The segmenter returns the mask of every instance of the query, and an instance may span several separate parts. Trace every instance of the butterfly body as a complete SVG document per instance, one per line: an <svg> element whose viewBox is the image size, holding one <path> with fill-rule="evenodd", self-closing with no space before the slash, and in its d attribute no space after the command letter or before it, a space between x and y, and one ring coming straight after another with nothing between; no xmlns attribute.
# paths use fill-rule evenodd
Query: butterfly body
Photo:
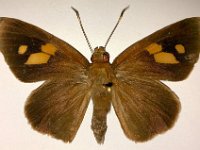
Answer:
<svg viewBox="0 0 200 150"><path fill-rule="evenodd" d="M91 95L93 102L93 110L92 123L91 127L98 143L103 143L104 141L105 135L107 128L107 115L110 110L111 104L112 95L111 93L112 87L114 84L114 80L115 78L112 67L109 61L109 54L106 52L104 47L99 47L95 48L91 58L92 62L89 68L88 74L89 73L88 78L92 84L92 95Z"/></svg>
<svg viewBox="0 0 200 150"><path fill-rule="evenodd" d="M80 53L72 46L49 33L37 27L19 20L11 18L0 18L0 50L4 56L5 60L16 77L23 82L28 82L45 81L42 85L32 92L28 98L25 105L25 114L29 122L34 129L42 133L50 135L65 142L71 142L74 138L84 117L88 105L91 97L94 106L91 127L98 143L103 143L107 127L106 119L112 105L119 120L122 128L126 136L130 139L139 142L147 141L155 136L168 130L174 125L180 111L180 103L177 95L159 80L179 81L185 79L190 73L198 59L200 50L200 17L188 18L168 26L131 45L126 49L110 63L109 56L104 47L96 47L91 58L91 63Z"/></svg>

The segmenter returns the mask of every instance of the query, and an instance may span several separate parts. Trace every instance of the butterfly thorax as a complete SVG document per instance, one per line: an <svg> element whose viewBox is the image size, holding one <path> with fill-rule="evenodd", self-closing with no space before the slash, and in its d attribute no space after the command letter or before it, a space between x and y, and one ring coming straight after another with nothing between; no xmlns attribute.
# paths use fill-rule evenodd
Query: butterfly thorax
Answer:
<svg viewBox="0 0 200 150"><path fill-rule="evenodd" d="M92 55L91 59L92 63L89 69L89 77L94 86L102 86L102 87L108 84L111 85L114 76L112 68L110 63L109 62L109 53L105 51L105 48L103 47L97 47L94 49L94 53Z"/></svg>
<svg viewBox="0 0 200 150"><path fill-rule="evenodd" d="M103 47L97 47L94 49L94 53L92 55L91 59L92 63L90 67L89 68L89 79L90 77L92 84L93 82L94 89L95 87L100 88L104 88L105 86L110 87L113 85L113 79L115 78L114 75L113 70L110 63L109 62L109 53L105 51L105 48Z"/></svg>

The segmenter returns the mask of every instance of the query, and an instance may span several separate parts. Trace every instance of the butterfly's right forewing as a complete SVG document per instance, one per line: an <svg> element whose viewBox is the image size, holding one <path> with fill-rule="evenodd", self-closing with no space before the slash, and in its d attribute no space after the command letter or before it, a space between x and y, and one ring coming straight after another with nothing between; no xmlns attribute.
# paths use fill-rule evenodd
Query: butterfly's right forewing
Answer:
<svg viewBox="0 0 200 150"><path fill-rule="evenodd" d="M200 49L200 17L196 17L192 18L188 18L168 26L162 29L135 43L130 46L119 55L115 59L112 64L117 77L123 80L131 80L136 77L147 78L155 80L162 80L179 81L184 79L188 76L192 69L195 63L198 61Z"/></svg>

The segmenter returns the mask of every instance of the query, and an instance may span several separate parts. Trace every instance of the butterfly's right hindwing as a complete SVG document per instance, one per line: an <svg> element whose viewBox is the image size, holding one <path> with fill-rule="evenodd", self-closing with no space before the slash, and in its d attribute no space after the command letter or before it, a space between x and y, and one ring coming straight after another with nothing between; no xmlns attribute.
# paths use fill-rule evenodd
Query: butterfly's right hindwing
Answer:
<svg viewBox="0 0 200 150"><path fill-rule="evenodd" d="M112 94L113 95L112 102L114 109L119 120L122 128L126 136L130 139L137 142L143 142L152 139L156 135L164 132L171 128L176 120L178 116L180 109L180 103L177 97L174 92L170 90L167 86L158 81L147 80L141 79L135 79L135 81L129 82L118 81L118 84L113 87Z"/></svg>

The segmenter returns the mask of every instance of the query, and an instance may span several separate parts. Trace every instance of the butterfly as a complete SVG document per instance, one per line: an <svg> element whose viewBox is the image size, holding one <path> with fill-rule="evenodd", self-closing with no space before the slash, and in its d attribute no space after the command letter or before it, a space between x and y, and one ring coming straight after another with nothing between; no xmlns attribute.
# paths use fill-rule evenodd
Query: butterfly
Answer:
<svg viewBox="0 0 200 150"><path fill-rule="evenodd" d="M35 26L13 18L2 17L0 20L0 50L4 56L5 60L16 77L23 82L31 83L29 82L45 81L42 85L33 91L28 98L25 104L25 115L34 130L50 135L65 142L72 142L79 128L91 98L93 103L93 112L91 124L91 128L98 143L103 144L107 127L107 115L112 105L118 118L125 135L130 139L137 142L143 142L151 139L155 136L168 130L173 126L177 118L181 108L178 96L159 80L179 81L184 80L189 74L198 60L200 48L200 17L188 18L168 26L131 45L115 58L111 64L109 61L109 54L106 50L106 46L96 47L92 54L90 62L77 50L69 44L49 33ZM77 11L73 9L76 13L79 20L81 22ZM119 19L125 11L124 9Z"/></svg>

